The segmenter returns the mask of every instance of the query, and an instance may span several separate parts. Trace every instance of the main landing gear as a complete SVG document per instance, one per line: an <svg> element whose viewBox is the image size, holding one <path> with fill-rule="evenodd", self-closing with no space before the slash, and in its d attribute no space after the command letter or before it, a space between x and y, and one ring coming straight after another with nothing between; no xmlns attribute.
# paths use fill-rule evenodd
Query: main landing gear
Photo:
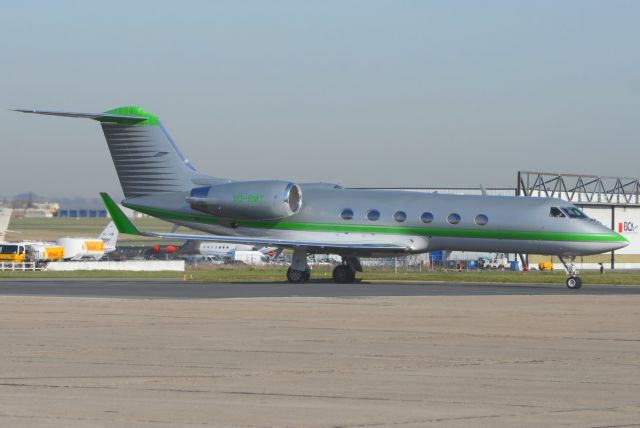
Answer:
<svg viewBox="0 0 640 428"><path fill-rule="evenodd" d="M563 265L565 269L568 276L566 282L566 286L570 289L580 289L582 285L582 281L578 274L579 273L574 264L575 256L570 257L570 262L567 264L562 256L558 256Z"/></svg>
<svg viewBox="0 0 640 428"><path fill-rule="evenodd" d="M308 281L310 278L310 269L307 263L307 255L306 248L296 248L293 253L291 266L287 269L287 280L291 283L302 283Z"/></svg>
<svg viewBox="0 0 640 428"><path fill-rule="evenodd" d="M334 282L339 283L352 283L355 279L356 272L361 272L363 271L361 263L357 257L349 256L342 256L342 264L336 266L333 271L332 275Z"/></svg>
<svg viewBox="0 0 640 428"><path fill-rule="evenodd" d="M335 267L333 271L332 275L334 282L339 283L350 283L354 281L355 277L355 272L349 265L345 264L340 264Z"/></svg>
<svg viewBox="0 0 640 428"><path fill-rule="evenodd" d="M310 269L308 268L303 271L292 269L290 266L287 271L287 280L292 283L300 283L308 281L310 278Z"/></svg>
<svg viewBox="0 0 640 428"><path fill-rule="evenodd" d="M291 283L302 283L310 280L310 270L307 261L307 255L306 248L296 248L293 253L291 266L287 269L287 280ZM339 283L352 283L355 279L356 272L362 272L362 267L358 257L342 257L342 264L337 265L334 269L332 275L334 282Z"/></svg>

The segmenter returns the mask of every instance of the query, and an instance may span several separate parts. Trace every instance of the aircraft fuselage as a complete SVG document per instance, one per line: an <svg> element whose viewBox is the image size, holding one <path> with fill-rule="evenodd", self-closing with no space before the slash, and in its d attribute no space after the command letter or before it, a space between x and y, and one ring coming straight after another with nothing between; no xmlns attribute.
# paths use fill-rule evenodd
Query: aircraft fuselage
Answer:
<svg viewBox="0 0 640 428"><path fill-rule="evenodd" d="M217 235L240 236L324 242L348 242L356 238L370 243L393 242L406 247L408 253L420 253L436 250L455 250L565 255L570 256L602 253L625 246L627 242L624 238L596 221L587 218L553 217L549 214L552 207L563 209L575 206L560 199L499 196L482 196L439 194L411 191L352 189L300 184L303 196L302 207L298 213L284 219L270 220L254 220L226 219L192 209L185 199L186 192L177 192L172 195L138 197L125 200L124 205L174 223ZM384 251L345 250L339 254L359 256L385 256Z"/></svg>

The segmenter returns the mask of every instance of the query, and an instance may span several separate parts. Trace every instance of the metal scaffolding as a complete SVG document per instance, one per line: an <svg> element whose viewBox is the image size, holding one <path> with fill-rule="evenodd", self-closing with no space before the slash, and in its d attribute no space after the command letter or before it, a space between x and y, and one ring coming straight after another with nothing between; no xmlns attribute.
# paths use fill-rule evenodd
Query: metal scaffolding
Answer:
<svg viewBox="0 0 640 428"><path fill-rule="evenodd" d="M516 196L554 197L563 199L576 204L620 206L640 206L640 182L638 178L616 177L585 175L524 171L518 171L517 178Z"/></svg>

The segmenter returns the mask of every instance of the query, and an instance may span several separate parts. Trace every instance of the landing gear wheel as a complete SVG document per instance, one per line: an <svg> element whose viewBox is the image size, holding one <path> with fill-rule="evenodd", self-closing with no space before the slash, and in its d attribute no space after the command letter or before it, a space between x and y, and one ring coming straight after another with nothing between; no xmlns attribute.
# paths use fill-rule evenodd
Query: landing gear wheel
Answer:
<svg viewBox="0 0 640 428"><path fill-rule="evenodd" d="M567 278L566 283L567 287L570 289L580 289L582 285L582 281L581 281L580 277L576 276L575 277L571 277Z"/></svg>
<svg viewBox="0 0 640 428"><path fill-rule="evenodd" d="M305 281L306 277L306 272L304 271L295 270L291 268L288 268L287 273L287 280L291 283L301 283Z"/></svg>
<svg viewBox="0 0 640 428"><path fill-rule="evenodd" d="M355 273L350 266L346 265L339 265L334 268L332 276L333 276L333 280L337 283L350 283L354 281L355 277Z"/></svg>
<svg viewBox="0 0 640 428"><path fill-rule="evenodd" d="M567 264L562 256L557 256L562 263L568 275L566 282L567 287L570 289L580 289L582 285L582 281L578 275L578 271L575 266L574 262L575 256L570 257L570 262Z"/></svg>

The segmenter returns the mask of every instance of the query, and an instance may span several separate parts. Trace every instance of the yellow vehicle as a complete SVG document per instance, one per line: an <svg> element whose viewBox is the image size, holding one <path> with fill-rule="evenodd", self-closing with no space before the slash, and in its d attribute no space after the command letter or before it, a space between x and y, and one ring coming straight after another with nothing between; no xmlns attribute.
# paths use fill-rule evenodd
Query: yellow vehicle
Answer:
<svg viewBox="0 0 640 428"><path fill-rule="evenodd" d="M549 261L538 262L538 269L541 271L553 271L553 263Z"/></svg>
<svg viewBox="0 0 640 428"><path fill-rule="evenodd" d="M26 256L25 245L21 244L0 243L0 262L17 263L24 263Z"/></svg>
<svg viewBox="0 0 640 428"><path fill-rule="evenodd" d="M60 246L55 246L51 247L47 247L45 248L47 260L62 260L64 257L64 248Z"/></svg>
<svg viewBox="0 0 640 428"><path fill-rule="evenodd" d="M64 257L64 248L53 243L39 242L33 242L26 245L27 260L34 262L43 262L55 260L62 260Z"/></svg>

